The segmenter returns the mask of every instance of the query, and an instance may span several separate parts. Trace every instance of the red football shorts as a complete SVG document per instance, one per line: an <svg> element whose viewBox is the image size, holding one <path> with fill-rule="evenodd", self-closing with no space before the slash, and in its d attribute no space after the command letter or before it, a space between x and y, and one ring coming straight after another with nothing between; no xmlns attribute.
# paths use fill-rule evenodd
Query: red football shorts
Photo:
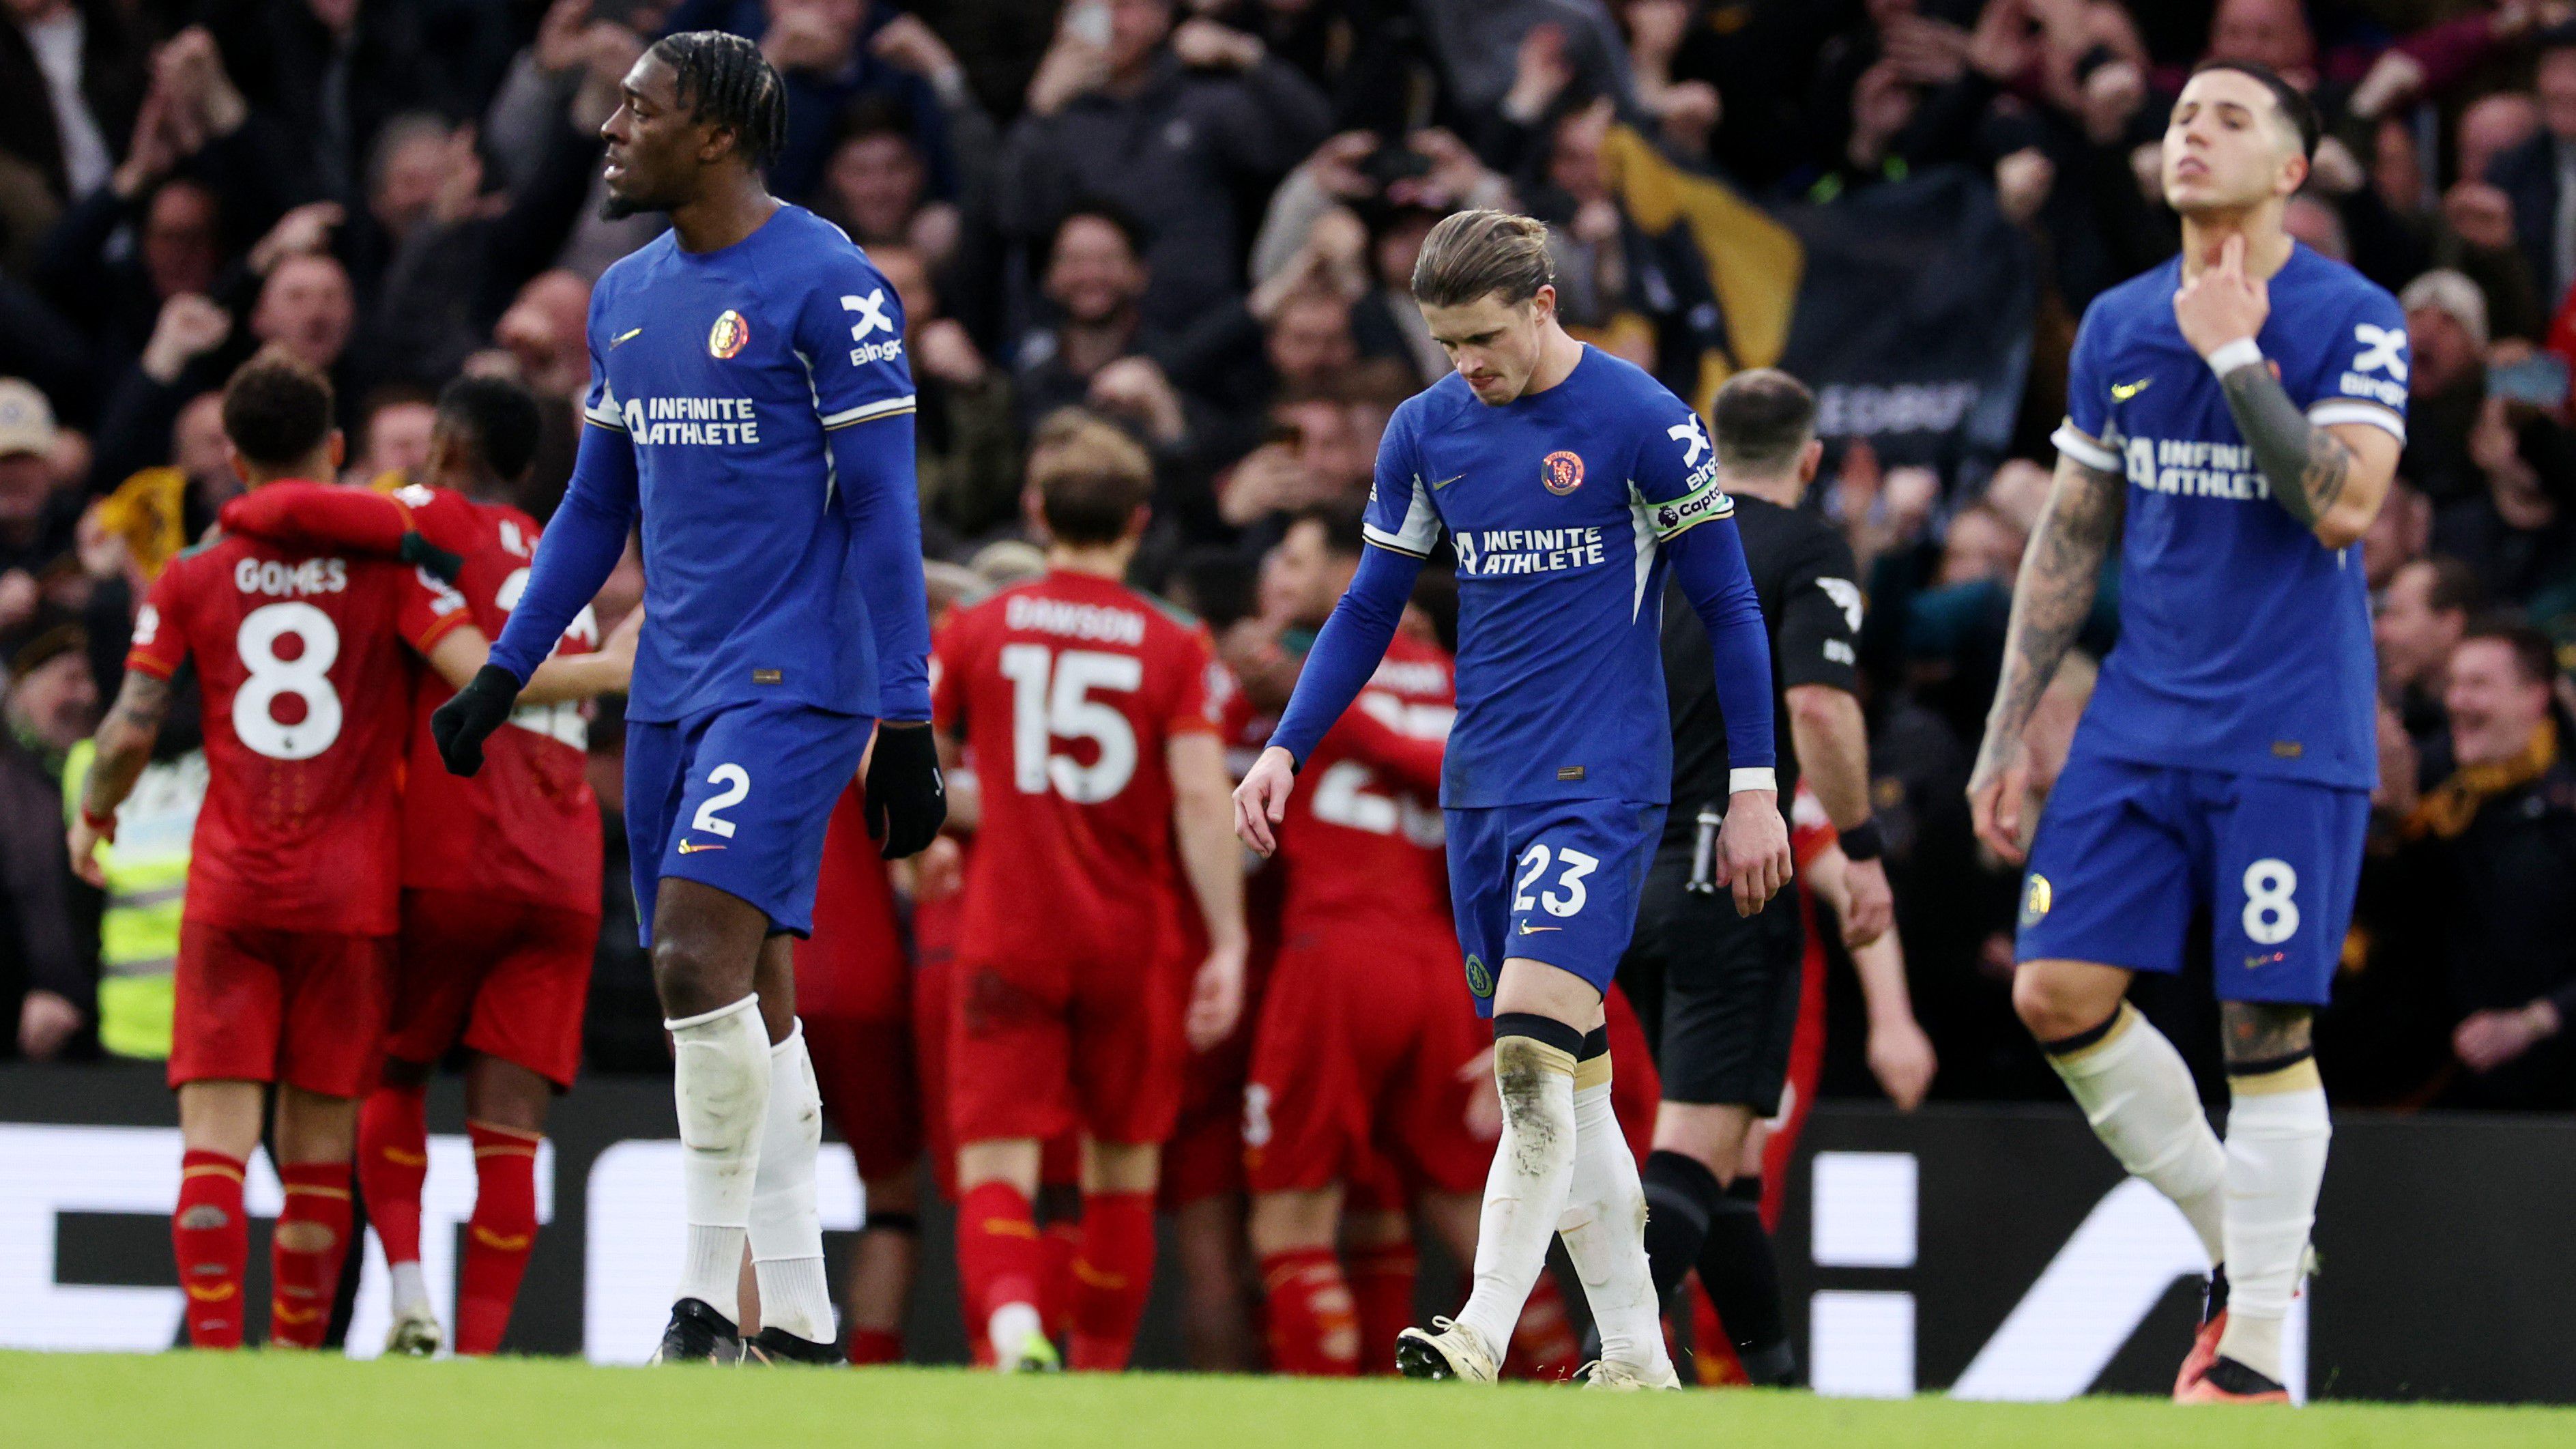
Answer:
<svg viewBox="0 0 2576 1449"><path fill-rule="evenodd" d="M174 978L175 1006L173 1048L166 1075L171 1086L202 1080L276 1081L325 1096L355 1098L373 1087L392 993L393 938L213 926L183 914Z"/></svg>
<svg viewBox="0 0 2576 1449"><path fill-rule="evenodd" d="M923 1151L921 1096L916 1075L912 966L898 931L885 868L867 842L854 788L836 812L827 840L812 937L795 941L796 998L824 1109L852 1151L862 1178L881 1179L910 1169Z"/></svg>
<svg viewBox="0 0 2576 1449"><path fill-rule="evenodd" d="M387 1054L403 1062L433 1064L456 1045L524 1067L567 1090L578 1074L588 982L600 929L600 915L461 891L405 890L402 897L399 959Z"/></svg>
<svg viewBox="0 0 2576 1449"><path fill-rule="evenodd" d="M985 1141L1053 1137L1075 1127L1094 1140L1113 1143L1162 1143L1170 1137L1182 1095L1186 1059L1181 992L1170 980L1167 954L1150 946L1127 960L990 962L959 958L952 968L948 1089L952 1139L959 1146Z"/></svg>
<svg viewBox="0 0 2576 1449"><path fill-rule="evenodd" d="M1464 988L1457 947L1445 924L1348 919L1292 924L1270 979L1245 1096L1244 1157L1253 1192L1312 1190L1351 1178L1374 1146L1414 1190L1479 1191L1490 1167L1492 1144L1473 1137L1466 1121L1473 1092L1491 1090L1482 1074L1461 1075L1490 1041Z"/></svg>

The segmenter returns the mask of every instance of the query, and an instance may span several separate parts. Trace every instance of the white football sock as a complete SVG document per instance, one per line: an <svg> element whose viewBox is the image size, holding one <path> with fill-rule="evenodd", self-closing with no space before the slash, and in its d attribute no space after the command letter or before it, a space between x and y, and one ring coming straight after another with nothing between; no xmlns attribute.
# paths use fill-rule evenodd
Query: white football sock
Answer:
<svg viewBox="0 0 2576 1449"><path fill-rule="evenodd" d="M1654 1371L1666 1361L1658 1298L1643 1240L1647 1206L1633 1154L1612 1110L1609 1058L1605 1055L1579 1063L1573 1100L1577 1149L1567 1207L1558 1225L1569 1257L1582 1283L1601 1339L1600 1358Z"/></svg>
<svg viewBox="0 0 2576 1449"><path fill-rule="evenodd" d="M1545 1263L1549 1241L1564 1213L1578 1145L1572 1089L1575 1058L1562 1049L1526 1036L1505 1034L1495 1043L1495 1071L1503 1107L1504 1125L1489 1174L1475 1255L1473 1290L1456 1321L1473 1328L1498 1363L1504 1356L1525 1301Z"/></svg>
<svg viewBox="0 0 2576 1449"><path fill-rule="evenodd" d="M2233 1284L2236 1270L2223 1241L2228 1160L2202 1108L2190 1070L2166 1037L2126 1002L2105 1038L2068 1056L2047 1055L2101 1140L2127 1171L2159 1189L2183 1211L2214 1263L2225 1261Z"/></svg>
<svg viewBox="0 0 2576 1449"><path fill-rule="evenodd" d="M421 1263L417 1260L389 1264L389 1283L392 1308L398 1314L415 1307L426 1308L430 1304Z"/></svg>
<svg viewBox="0 0 2576 1449"><path fill-rule="evenodd" d="M2231 1078L2233 1097L2225 1149L2225 1244L2229 1286L2228 1321L2218 1351L2271 1379L2282 1379L2280 1337L2310 1238L2331 1135L2327 1102L2313 1059L2253 1078Z"/></svg>
<svg viewBox="0 0 2576 1449"><path fill-rule="evenodd" d="M681 1139L684 1145L683 1180L688 1242L677 1298L698 1298L730 1320L739 1321L739 1276L770 1089L770 1050L755 994L698 1016L664 1022L675 1044L674 1090Z"/></svg>
<svg viewBox="0 0 2576 1449"><path fill-rule="evenodd" d="M816 1162L823 1127L819 1092L800 1021L787 1039L769 1048L770 1088L748 1221L749 1242L756 1272L764 1327L775 1327L812 1342L829 1343L836 1338L834 1310L830 1300L816 1192Z"/></svg>

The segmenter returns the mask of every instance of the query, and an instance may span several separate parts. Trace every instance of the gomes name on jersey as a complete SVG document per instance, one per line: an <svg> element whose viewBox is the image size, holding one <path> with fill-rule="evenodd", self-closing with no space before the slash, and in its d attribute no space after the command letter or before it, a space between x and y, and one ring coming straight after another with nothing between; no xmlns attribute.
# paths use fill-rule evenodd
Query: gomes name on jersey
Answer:
<svg viewBox="0 0 2576 1449"><path fill-rule="evenodd" d="M754 400L738 397L623 398L619 410L631 442L640 445L754 446L761 442Z"/></svg>

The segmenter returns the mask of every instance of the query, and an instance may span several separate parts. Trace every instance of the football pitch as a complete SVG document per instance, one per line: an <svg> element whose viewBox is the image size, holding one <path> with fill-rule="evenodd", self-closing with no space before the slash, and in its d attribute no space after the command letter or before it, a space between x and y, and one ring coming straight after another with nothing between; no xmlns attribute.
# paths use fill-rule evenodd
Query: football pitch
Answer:
<svg viewBox="0 0 2576 1449"><path fill-rule="evenodd" d="M1379 1380L1353 1383L1163 1375L1004 1378L955 1370L600 1369L565 1360L358 1363L327 1356L178 1354L150 1356L0 1354L0 1439L13 1444L108 1446L454 1445L490 1449L767 1444L1122 1446L1126 1449L1251 1449L1329 1445L1809 1445L1864 1449L1959 1445L1982 1449L2089 1449L2093 1446L2188 1444L2193 1449L2393 1446L2463 1448L2576 1443L2576 1409L2325 1403L2305 1409L2182 1409L2150 1400L2097 1398L2052 1405L1974 1404L1937 1399L1862 1401L1754 1391L1608 1396L1542 1385L1483 1390Z"/></svg>

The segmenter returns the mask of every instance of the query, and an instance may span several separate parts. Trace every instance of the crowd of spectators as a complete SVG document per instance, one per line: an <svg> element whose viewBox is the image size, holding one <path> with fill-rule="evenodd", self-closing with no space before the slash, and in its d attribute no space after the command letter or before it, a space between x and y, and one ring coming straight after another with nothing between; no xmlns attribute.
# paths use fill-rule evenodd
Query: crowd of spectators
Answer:
<svg viewBox="0 0 2576 1449"><path fill-rule="evenodd" d="M1284 627L1264 606L1257 563L1294 508L1363 493L1389 411L1447 368L1406 293L1413 257L1432 222L1463 205L1525 209L1554 227L1563 313L1585 339L1698 388L1701 317L1610 180L1616 135L1773 210L1816 209L1933 173L1974 176L2037 259L2026 390L2002 456L1884 467L1869 435L1835 436L1816 503L1850 535L1871 607L1863 652L1880 806L1915 990L1950 1096L2058 1095L2007 1006L2014 878L1972 849L1961 791L1998 665L2018 555L2044 501L2075 318L2100 290L2173 254L2178 232L2153 183L2167 102L2200 59L2260 60L2314 96L2329 123L2291 229L2402 296L2412 334L2411 433L2395 495L2365 545L2388 694L2371 869L2327 1034L2328 1083L2351 1102L2576 1107L2576 1053L2561 1044L2576 998L2576 784L2562 670L2576 644L2576 452L2567 381L2576 335L2576 3L2561 0L881 0L5 0L0 53L0 1003L16 1002L14 1048L36 1058L96 1049L102 911L61 865L62 776L115 684L136 597L234 489L210 397L229 369L263 344L294 351L337 383L357 482L421 464L433 389L462 370L507 372L549 400L547 445L522 504L544 517L571 467L590 283L661 222L601 219L598 133L626 69L658 34L714 26L754 38L788 81L791 126L771 181L863 243L905 300L928 551L991 576L1028 566L1020 487L1029 456L1075 408L1127 429L1155 460L1157 521L1137 579L1200 612L1259 694ZM596 1065L657 1064L646 976L612 900L593 1015ZM2042 759L2062 754L2092 675L2077 659L2033 727ZM599 728L600 784L613 812L617 729ZM2096 659L2117 634L2109 591L2084 647Z"/></svg>

